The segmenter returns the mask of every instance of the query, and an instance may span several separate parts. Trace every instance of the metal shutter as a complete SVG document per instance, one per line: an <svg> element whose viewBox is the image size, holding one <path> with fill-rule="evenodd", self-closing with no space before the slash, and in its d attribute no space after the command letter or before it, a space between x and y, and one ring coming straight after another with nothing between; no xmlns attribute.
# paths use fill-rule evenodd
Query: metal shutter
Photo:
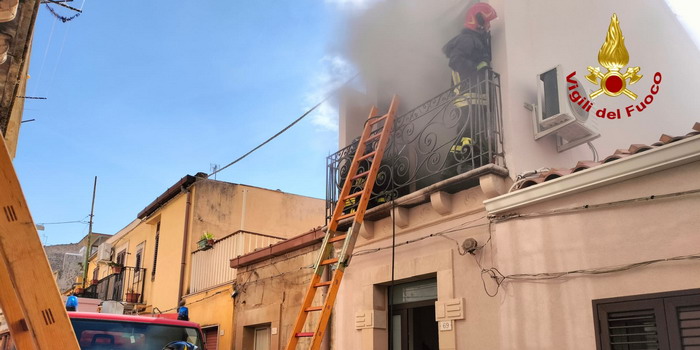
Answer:
<svg viewBox="0 0 700 350"><path fill-rule="evenodd" d="M672 297L665 299L667 320L671 347L674 349L691 350L700 350L700 295L689 295L687 296Z"/></svg>
<svg viewBox="0 0 700 350"><path fill-rule="evenodd" d="M669 350L668 338L664 313L663 301L659 299L602 304L598 306L601 336L602 349L609 350Z"/></svg>
<svg viewBox="0 0 700 350"><path fill-rule="evenodd" d="M216 326L212 327L204 328L203 330L205 338L206 345L206 349L209 350L217 350L218 348L218 326Z"/></svg>

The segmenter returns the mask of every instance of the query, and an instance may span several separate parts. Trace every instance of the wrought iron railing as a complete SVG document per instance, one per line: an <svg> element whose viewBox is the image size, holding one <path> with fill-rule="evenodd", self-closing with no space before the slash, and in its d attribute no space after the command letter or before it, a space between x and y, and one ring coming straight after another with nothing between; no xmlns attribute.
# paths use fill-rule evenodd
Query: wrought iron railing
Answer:
<svg viewBox="0 0 700 350"><path fill-rule="evenodd" d="M372 207L452 177L497 161L502 155L502 132L500 79L498 74L490 70L482 70L475 79L463 81L410 111L396 118L389 142L382 161L369 204ZM327 220L330 217L347 174L358 144L357 138L352 144L327 157ZM368 170L371 163L367 160L361 167L358 173ZM360 190L362 183L355 181L351 193ZM349 212L356 203L342 203Z"/></svg>
<svg viewBox="0 0 700 350"><path fill-rule="evenodd" d="M85 289L82 297L101 299L107 301L122 301L132 303L143 303L143 294L146 275L146 268L124 267L119 272L111 274L99 280L97 284L93 284Z"/></svg>

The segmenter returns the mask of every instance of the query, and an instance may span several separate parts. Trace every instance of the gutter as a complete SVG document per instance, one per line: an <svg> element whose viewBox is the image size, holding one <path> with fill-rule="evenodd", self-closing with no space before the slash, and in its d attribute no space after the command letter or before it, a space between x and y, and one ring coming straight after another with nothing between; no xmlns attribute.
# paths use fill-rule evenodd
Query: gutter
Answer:
<svg viewBox="0 0 700 350"><path fill-rule="evenodd" d="M143 219L147 217L153 213L159 208L173 198L182 192L183 188L186 189L195 182L197 178L191 175L187 175L182 178L175 184L169 188L141 211L137 215L137 219Z"/></svg>
<svg viewBox="0 0 700 350"><path fill-rule="evenodd" d="M182 299L184 286L183 283L186 270L186 265L187 253L189 245L189 233L191 206L192 193L191 189L187 189L183 187L182 190L187 192L185 215L184 230L183 237L181 261L180 273L178 287L178 297L176 305L178 305Z"/></svg>
<svg viewBox="0 0 700 350"><path fill-rule="evenodd" d="M694 162L700 161L700 136L694 136L653 149L578 172L564 176L484 201L485 208L489 214L500 214L512 211L519 208L550 200L617 183L633 178Z"/></svg>

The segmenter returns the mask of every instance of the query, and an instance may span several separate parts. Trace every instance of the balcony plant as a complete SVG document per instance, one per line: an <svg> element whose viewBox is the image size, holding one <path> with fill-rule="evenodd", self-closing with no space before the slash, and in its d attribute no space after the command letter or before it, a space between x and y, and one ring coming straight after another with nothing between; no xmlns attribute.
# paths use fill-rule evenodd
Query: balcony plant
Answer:
<svg viewBox="0 0 700 350"><path fill-rule="evenodd" d="M136 303L139 301L140 293L135 292L133 289L129 289L128 291L127 289L125 301L129 303Z"/></svg>
<svg viewBox="0 0 700 350"><path fill-rule="evenodd" d="M112 269L112 273L114 274L120 274L124 266L123 264L116 262L111 262L108 264Z"/></svg>
<svg viewBox="0 0 700 350"><path fill-rule="evenodd" d="M197 242L199 250L200 249L205 250L209 249L213 246L214 242L213 234L209 233L210 232L205 231L200 237L199 241Z"/></svg>

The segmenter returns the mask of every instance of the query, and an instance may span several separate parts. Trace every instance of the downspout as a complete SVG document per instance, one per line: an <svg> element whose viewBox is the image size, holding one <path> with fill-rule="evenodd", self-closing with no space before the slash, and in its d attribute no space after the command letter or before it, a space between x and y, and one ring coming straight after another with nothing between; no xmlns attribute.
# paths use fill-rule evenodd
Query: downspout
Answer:
<svg viewBox="0 0 700 350"><path fill-rule="evenodd" d="M181 263L180 275L179 280L178 298L176 304L177 306L182 299L183 293L184 288L183 283L186 267L186 261L189 244L189 236L190 216L191 208L192 190L184 188L182 189L187 192L184 227L182 248Z"/></svg>

